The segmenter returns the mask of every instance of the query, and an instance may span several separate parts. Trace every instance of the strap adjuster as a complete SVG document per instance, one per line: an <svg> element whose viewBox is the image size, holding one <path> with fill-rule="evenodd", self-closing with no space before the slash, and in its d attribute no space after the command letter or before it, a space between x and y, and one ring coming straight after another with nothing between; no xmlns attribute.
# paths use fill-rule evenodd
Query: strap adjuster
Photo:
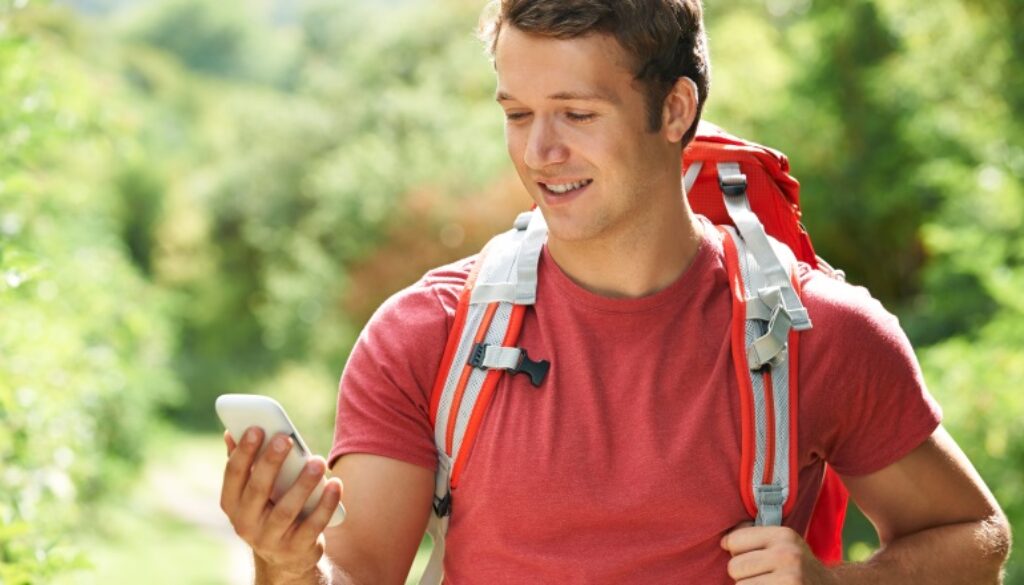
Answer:
<svg viewBox="0 0 1024 585"><path fill-rule="evenodd" d="M719 185L724 194L728 196L736 196L745 195L748 185L746 175L741 173L727 175L719 174Z"/></svg>
<svg viewBox="0 0 1024 585"><path fill-rule="evenodd" d="M439 518L443 518L451 514L452 504L452 495L449 490L443 498L434 497L433 504L433 509L435 513Z"/></svg>
<svg viewBox="0 0 1024 585"><path fill-rule="evenodd" d="M468 362L470 366L482 369L487 369L484 365L484 357L486 353L486 350L489 345L482 343L477 343L472 348Z"/></svg>

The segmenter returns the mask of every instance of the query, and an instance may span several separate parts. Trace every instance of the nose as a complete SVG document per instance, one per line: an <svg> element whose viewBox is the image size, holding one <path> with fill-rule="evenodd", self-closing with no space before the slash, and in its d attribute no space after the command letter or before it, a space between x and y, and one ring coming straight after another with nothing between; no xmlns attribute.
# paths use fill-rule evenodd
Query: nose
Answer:
<svg viewBox="0 0 1024 585"><path fill-rule="evenodd" d="M530 127L524 155L524 163L532 169L539 170L550 165L564 163L567 159L569 150L561 138L553 122L538 117Z"/></svg>

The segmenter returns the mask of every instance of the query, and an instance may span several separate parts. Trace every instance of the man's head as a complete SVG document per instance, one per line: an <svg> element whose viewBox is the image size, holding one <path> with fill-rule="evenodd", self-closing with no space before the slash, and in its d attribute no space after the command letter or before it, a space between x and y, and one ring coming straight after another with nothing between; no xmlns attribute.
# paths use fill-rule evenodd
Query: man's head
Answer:
<svg viewBox="0 0 1024 585"><path fill-rule="evenodd" d="M497 100L506 114L505 134L509 155L526 189L547 219L551 248L582 242L615 246L624 241L636 246L642 239L665 237L665 232L677 231L686 211L680 183L680 150L692 139L707 86L707 63L699 0L501 0L492 28L491 45L497 77Z"/></svg>
<svg viewBox="0 0 1024 585"><path fill-rule="evenodd" d="M612 36L630 57L632 71L645 96L649 130L655 132L661 128L663 103L678 80L683 77L691 79L697 87L698 97L696 116L682 143L684 147L693 139L710 86L710 65L704 28L701 0L492 0L481 22L481 35L493 58L502 29L511 25L523 32L565 40L600 33Z"/></svg>

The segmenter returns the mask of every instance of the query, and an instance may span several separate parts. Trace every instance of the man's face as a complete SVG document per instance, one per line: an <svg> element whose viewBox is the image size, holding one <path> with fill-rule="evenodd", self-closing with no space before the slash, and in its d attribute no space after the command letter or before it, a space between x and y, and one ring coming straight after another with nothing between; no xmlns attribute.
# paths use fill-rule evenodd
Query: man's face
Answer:
<svg viewBox="0 0 1024 585"><path fill-rule="evenodd" d="M645 219L661 199L679 195L671 190L679 184L679 149L661 132L649 132L645 100L639 84L634 81L627 53L612 36L598 33L565 41L526 33L508 25L500 32L495 55L498 82L497 99L506 113L506 138L509 154L526 189L546 217L552 241L574 242L641 235Z"/></svg>

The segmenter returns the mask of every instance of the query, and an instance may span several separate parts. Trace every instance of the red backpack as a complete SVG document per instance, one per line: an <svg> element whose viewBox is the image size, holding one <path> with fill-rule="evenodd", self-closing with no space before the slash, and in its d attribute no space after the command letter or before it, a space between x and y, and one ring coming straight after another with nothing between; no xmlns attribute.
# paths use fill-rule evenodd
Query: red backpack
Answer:
<svg viewBox="0 0 1024 585"><path fill-rule="evenodd" d="M780 525L795 503L798 488L797 441L799 331L811 328L810 317L801 303L796 261L843 278L816 255L800 219L799 184L789 173L788 159L780 152L731 136L712 124L701 122L696 137L683 153L682 170L685 191L694 212L707 216L722 233L733 300L731 339L742 413L741 497L748 512L757 525ZM537 263L548 231L539 211L521 213L512 230L494 237L478 257L463 290L432 393L431 413L439 459L433 513L428 529L435 547L421 584L439 584L443 576L444 538L452 508L452 489L458 486L464 465L501 375L527 373L538 386L548 370L548 362L531 360L525 350L516 346L525 312L536 300ZM819 493L805 538L814 554L827 565L842 561L841 535L848 496L837 475L827 466L821 486L804 486Z"/></svg>

